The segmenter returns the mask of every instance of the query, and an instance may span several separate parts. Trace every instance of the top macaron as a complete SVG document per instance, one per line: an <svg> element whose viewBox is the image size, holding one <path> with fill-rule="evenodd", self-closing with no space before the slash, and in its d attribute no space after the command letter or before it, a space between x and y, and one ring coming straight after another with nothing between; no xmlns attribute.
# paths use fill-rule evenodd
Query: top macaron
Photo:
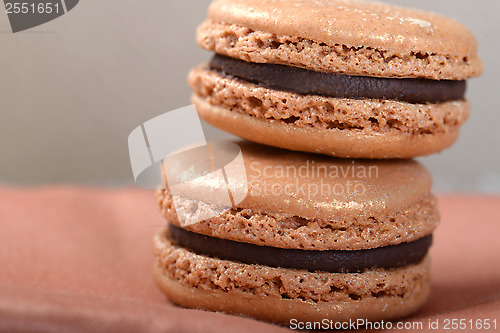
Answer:
<svg viewBox="0 0 500 333"><path fill-rule="evenodd" d="M344 0L216 0L210 6L207 19L198 30L197 40L202 47L217 54L211 62L190 72L189 82L194 91L193 99L202 118L216 126L250 140L287 149L319 153L341 157L366 158L407 158L435 153L447 148L457 140L459 128L469 116L469 106L464 97L465 79L481 75L482 63L477 53L477 40L464 26L452 19L431 13L378 3Z"/></svg>

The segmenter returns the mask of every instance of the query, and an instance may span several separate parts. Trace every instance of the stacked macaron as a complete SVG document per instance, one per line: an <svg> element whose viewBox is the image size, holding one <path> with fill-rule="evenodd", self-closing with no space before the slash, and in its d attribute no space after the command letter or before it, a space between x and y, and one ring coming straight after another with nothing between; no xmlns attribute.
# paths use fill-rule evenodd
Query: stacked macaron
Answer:
<svg viewBox="0 0 500 333"><path fill-rule="evenodd" d="M163 216L170 222L168 228L157 235L154 242L156 255L156 279L163 291L176 303L185 306L246 315L287 325L294 319L300 322L320 322L324 319L340 322L359 319L374 321L398 318L412 313L422 305L429 294L430 276L427 252L431 242L431 235L439 220L435 197L430 192L431 176L419 163L409 160L368 161L344 159L282 150L253 143L241 142L249 192L242 202L221 214L197 223L185 224L178 216L170 190L158 191L157 199ZM196 205L194 214L205 214L206 205Z"/></svg>
<svg viewBox="0 0 500 333"><path fill-rule="evenodd" d="M207 122L246 139L282 148L352 158L408 158L437 152L451 145L457 138L459 128L469 116L469 105L464 99L465 79L480 74L482 68L474 36L456 21L433 14L375 3L338 0L326 1L294 0L288 1L250 0L218 0L210 6L208 18L199 28L198 41L201 46L217 54L208 65L203 65L190 72L189 82L194 92L193 100L200 114Z"/></svg>
<svg viewBox="0 0 500 333"><path fill-rule="evenodd" d="M249 140L278 148L265 147L255 143L240 142L248 191L244 200L214 216L192 224L185 224L179 219L174 202L183 202L167 189L158 191L157 197L162 213L170 224L155 237L156 280L172 301L184 306L246 315L287 325L293 320L308 322L326 319L338 322L360 319L391 320L413 313L426 301L430 287L428 250L439 219L436 201L431 191L431 175L415 161L402 159L439 152L457 140L459 128L469 116L469 106L464 97L466 79L480 74L482 70L475 39L468 30L455 21L438 15L375 3L344 0L217 0L210 6L208 18L198 30L198 41L201 46L216 53L210 62L190 71L189 82L194 91L193 100L201 117L213 125ZM207 206L185 200L199 216ZM196 183L205 193L210 186ZM361 158L373 160L352 160L347 158Z"/></svg>

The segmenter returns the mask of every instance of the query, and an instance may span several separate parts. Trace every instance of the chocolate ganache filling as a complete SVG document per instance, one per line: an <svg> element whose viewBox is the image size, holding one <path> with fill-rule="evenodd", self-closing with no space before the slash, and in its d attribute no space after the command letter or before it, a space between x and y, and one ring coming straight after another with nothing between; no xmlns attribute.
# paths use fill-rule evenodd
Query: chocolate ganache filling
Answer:
<svg viewBox="0 0 500 333"><path fill-rule="evenodd" d="M432 241L432 235L428 235L415 241L401 244L370 249L360 250L331 250L321 251L294 249L287 249L263 246L212 237L184 230L169 223L168 235L172 242L177 245L188 249L196 253L221 259L237 261L248 264L259 264L274 267L301 269L312 271L323 271L335 273L355 273L362 272L368 269L385 268L383 269L395 268L418 263L427 253Z"/></svg>
<svg viewBox="0 0 500 333"><path fill-rule="evenodd" d="M258 63L251 63L217 54L211 60L209 64L210 69L221 73L226 76L232 77L273 89L305 95L319 95L337 98L370 99L384 99L402 101L412 103L437 103L462 99L465 93L466 87L466 81L440 80L435 80L415 78L384 78L346 75L313 71L296 67L276 64Z"/></svg>

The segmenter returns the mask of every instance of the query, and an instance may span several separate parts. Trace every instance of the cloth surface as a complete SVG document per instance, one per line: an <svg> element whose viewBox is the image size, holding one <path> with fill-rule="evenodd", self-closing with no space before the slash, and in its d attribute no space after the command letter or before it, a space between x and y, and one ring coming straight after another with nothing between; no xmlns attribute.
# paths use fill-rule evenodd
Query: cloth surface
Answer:
<svg viewBox="0 0 500 333"><path fill-rule="evenodd" d="M287 332L286 328L242 317L183 308L172 305L155 285L152 276L152 236L165 224L157 208L151 191L132 189L117 189L109 190L85 188L58 187L54 188L0 188L0 332L234 332ZM442 218L441 225L435 233L431 254L433 274L432 294L426 305L416 314L405 320L409 323L422 323L422 327L411 331L437 331L429 328L429 321L438 323L441 331L450 319L473 320L497 319L497 330L500 323L500 216L496 210L500 207L500 196L440 195L439 199Z"/></svg>

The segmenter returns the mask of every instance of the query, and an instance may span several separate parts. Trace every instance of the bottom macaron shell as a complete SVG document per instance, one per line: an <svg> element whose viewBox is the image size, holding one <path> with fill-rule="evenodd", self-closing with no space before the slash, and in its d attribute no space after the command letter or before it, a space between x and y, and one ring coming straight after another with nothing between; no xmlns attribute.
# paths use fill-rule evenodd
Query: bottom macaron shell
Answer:
<svg viewBox="0 0 500 333"><path fill-rule="evenodd" d="M248 316L267 321L288 325L292 319L299 321L321 321L325 319L342 322L351 320L362 319L373 321L398 319L413 313L424 304L430 292L430 273L428 256L418 264L389 270L379 269L366 271L362 273L339 273L313 272L283 268L276 268L260 265L251 265L199 255L171 243L164 229L155 236L154 245L156 258L155 273L155 280L160 287L173 302L182 306Z"/></svg>
<svg viewBox="0 0 500 333"><path fill-rule="evenodd" d="M317 153L346 158L409 158L436 153L450 146L457 140L459 133L458 128L444 133L426 134L365 134L352 130L303 128L275 120L264 120L244 114L234 112L208 103L194 94L191 101L196 105L199 116L209 123L221 129L251 141L276 147L298 151Z"/></svg>

